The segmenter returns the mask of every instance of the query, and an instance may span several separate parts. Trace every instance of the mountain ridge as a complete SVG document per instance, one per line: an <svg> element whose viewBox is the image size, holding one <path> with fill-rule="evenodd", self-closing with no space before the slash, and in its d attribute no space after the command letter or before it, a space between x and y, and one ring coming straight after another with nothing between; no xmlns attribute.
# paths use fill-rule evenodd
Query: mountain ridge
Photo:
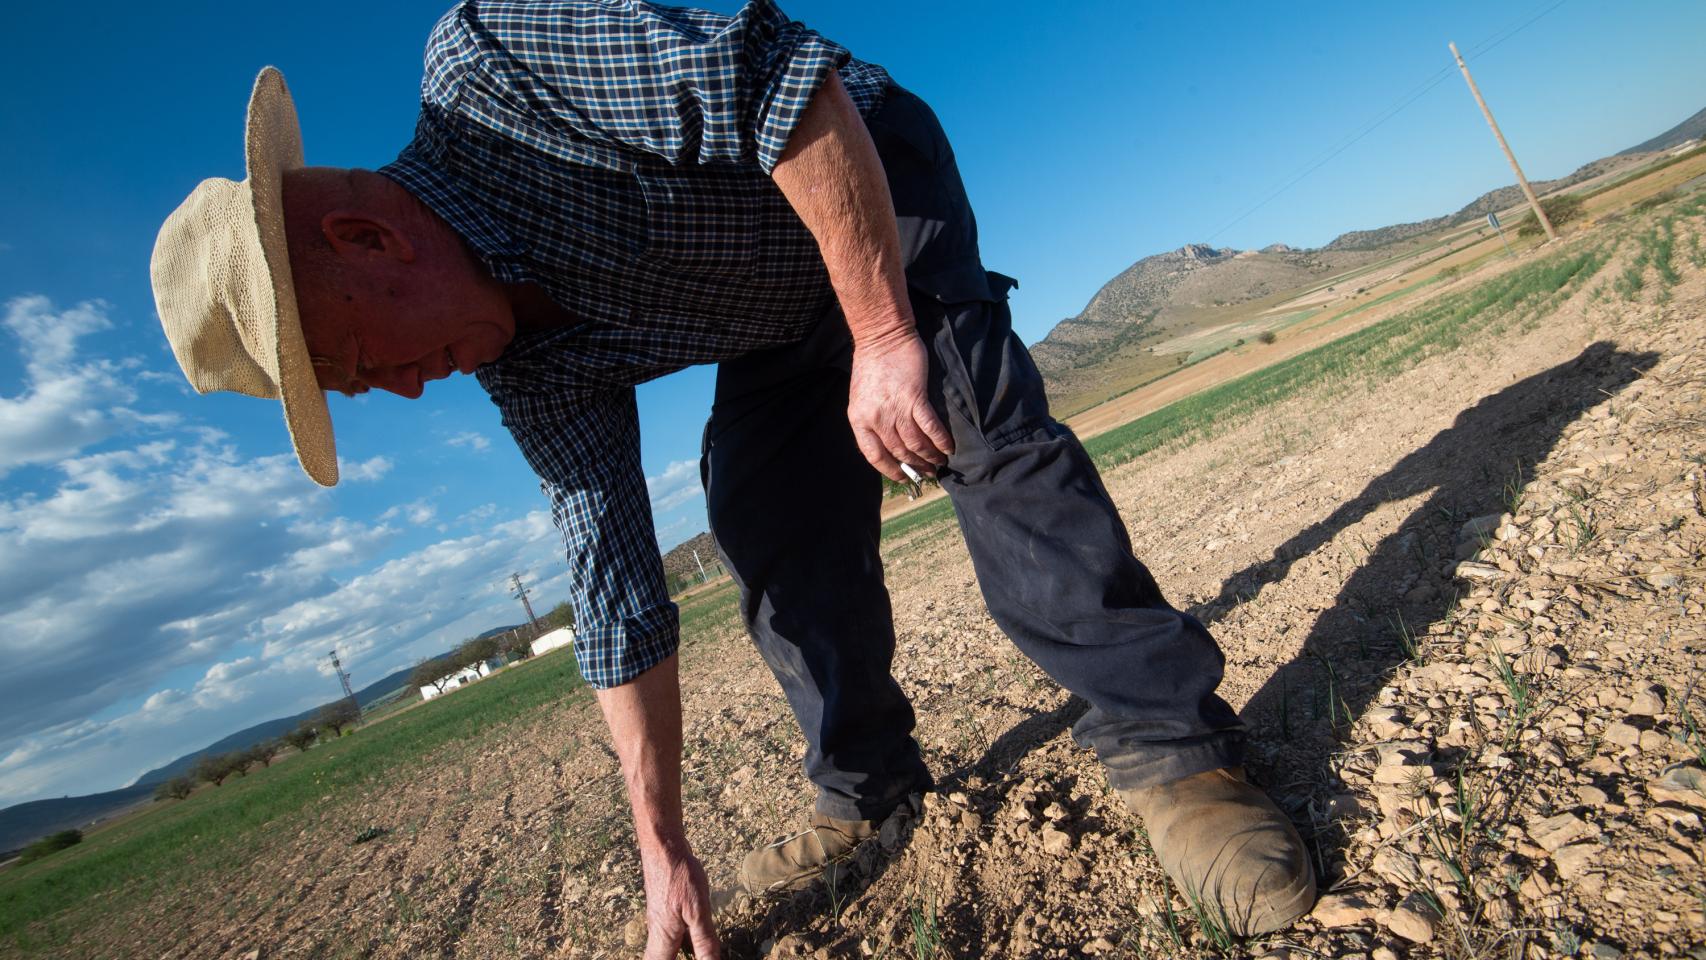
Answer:
<svg viewBox="0 0 1706 960"><path fill-rule="evenodd" d="M1114 393L1166 373L1191 360L1190 352L1168 353L1158 349L1173 333L1218 320L1224 308L1257 300L1372 263L1401 251L1400 244L1421 244L1424 235L1467 224L1522 203L1524 195L1515 183L1488 190L1453 212L1418 221L1344 232L1319 248L1295 248L1280 242L1247 252L1196 242L1141 258L1102 285L1077 315L1062 319L1029 349L1054 398L1098 402L1105 387ZM1706 132L1706 109L1681 124L1633 148L1585 163L1561 178L1530 182L1537 194L1556 192L1642 162L1639 158ZM1108 377L1110 363L1121 367L1119 376Z"/></svg>

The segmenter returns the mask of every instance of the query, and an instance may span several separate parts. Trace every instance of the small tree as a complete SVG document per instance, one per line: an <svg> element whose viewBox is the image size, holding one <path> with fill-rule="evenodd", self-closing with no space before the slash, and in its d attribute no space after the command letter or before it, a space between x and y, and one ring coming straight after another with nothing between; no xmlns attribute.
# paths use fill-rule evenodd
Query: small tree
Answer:
<svg viewBox="0 0 1706 960"><path fill-rule="evenodd" d="M498 641L495 637L471 638L459 646L452 657L453 662L460 667L474 666L494 658L498 655Z"/></svg>
<svg viewBox="0 0 1706 960"><path fill-rule="evenodd" d="M541 619L541 625L547 630L551 630L563 628L573 628L576 622L573 607L569 602L565 601L557 605Z"/></svg>
<svg viewBox="0 0 1706 960"><path fill-rule="evenodd" d="M1584 212L1584 204L1579 196L1572 194L1564 194L1540 200L1540 205L1555 228L1579 217ZM1519 237L1524 237L1540 235L1544 232L1531 209L1518 223L1517 230Z"/></svg>
<svg viewBox="0 0 1706 960"><path fill-rule="evenodd" d="M341 736L344 729L356 724L360 718L360 708L353 698L345 698L321 708L315 716L315 722L318 727L331 730L334 738Z"/></svg>
<svg viewBox="0 0 1706 960"><path fill-rule="evenodd" d="M231 775L246 776L247 771L254 762L248 750L240 750L227 753L223 759Z"/></svg>
<svg viewBox="0 0 1706 960"><path fill-rule="evenodd" d="M316 739L317 729L310 724L305 722L294 730L281 736L282 741L300 752L306 752Z"/></svg>
<svg viewBox="0 0 1706 960"><path fill-rule="evenodd" d="M194 783L189 777L179 776L163 782L158 785L154 794L154 799L158 801L167 799L180 800L187 798L193 791Z"/></svg>
<svg viewBox="0 0 1706 960"><path fill-rule="evenodd" d="M281 745L281 741L270 739L251 746L245 753L246 758L252 763L258 763L264 768L270 766L271 761Z"/></svg>
<svg viewBox="0 0 1706 960"><path fill-rule="evenodd" d="M194 776L199 780L219 786L233 773L230 764L229 755L205 755L197 763L194 769Z"/></svg>
<svg viewBox="0 0 1706 960"><path fill-rule="evenodd" d="M442 656L425 660L417 664L410 673L409 684L416 688L432 687L436 693L442 693L450 678L458 669L451 656Z"/></svg>

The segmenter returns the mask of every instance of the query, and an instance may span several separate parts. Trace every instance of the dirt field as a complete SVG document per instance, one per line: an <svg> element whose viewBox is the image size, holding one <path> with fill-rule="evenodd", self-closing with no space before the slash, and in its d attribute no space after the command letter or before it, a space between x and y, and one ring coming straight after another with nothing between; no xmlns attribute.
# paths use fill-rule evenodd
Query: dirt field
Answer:
<svg viewBox="0 0 1706 960"><path fill-rule="evenodd" d="M1313 841L1328 901L1294 930L1252 943L1221 944L1169 890L1136 826L1067 731L1082 706L1020 657L986 616L964 548L952 532L906 540L887 557L901 647L896 673L919 709L919 738L941 785L916 817L898 818L828 886L774 901L735 900L718 915L730 956L747 958L1188 956L1393 957L1705 956L1697 720L1706 701L1689 686L1701 672L1706 440L1706 271L1698 262L1701 214L1675 220L1674 281L1664 280L1641 237L1661 211L1565 241L1614 245L1608 264L1567 303L1539 318L1433 357L1375 384L1331 383L1191 446L1154 453L1107 476L1139 552L1175 603L1208 620L1227 653L1225 693L1251 726L1251 767ZM585 702L458 740L404 787L338 799L256 842L249 869L153 893L141 908L96 917L41 954L71 957L618 957L638 954L626 937L642 899L621 779L595 708ZM688 831L716 886L729 884L743 852L790 830L810 804L798 733L779 691L723 606L684 649ZM1452 283L1471 284L1505 267L1497 261ZM371 843L350 842L369 826L386 832Z"/></svg>

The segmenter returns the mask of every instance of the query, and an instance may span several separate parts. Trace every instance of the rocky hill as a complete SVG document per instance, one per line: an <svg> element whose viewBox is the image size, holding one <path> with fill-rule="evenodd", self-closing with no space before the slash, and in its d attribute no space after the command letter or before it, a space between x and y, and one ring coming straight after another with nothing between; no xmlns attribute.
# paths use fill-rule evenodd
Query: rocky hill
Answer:
<svg viewBox="0 0 1706 960"><path fill-rule="evenodd" d="M699 562L703 562L707 571L715 575L717 563L717 552L714 539L709 532L703 532L678 545L662 556L666 583L674 584L680 581L697 580L700 576ZM694 560L694 551L698 553L699 561Z"/></svg>
<svg viewBox="0 0 1706 960"><path fill-rule="evenodd" d="M1669 149L1691 140L1706 137L1706 109L1703 109L1661 135L1621 152L1620 156Z"/></svg>
<svg viewBox="0 0 1706 960"><path fill-rule="evenodd" d="M1122 347L1154 338L1175 327L1189 313L1241 303L1298 287L1369 259L1366 254L1299 250L1277 243L1256 251L1241 251L1193 242L1175 250L1141 259L1104 285L1079 315L1063 321L1031 349L1034 359L1053 387L1073 378L1075 372L1103 361Z"/></svg>
<svg viewBox="0 0 1706 960"><path fill-rule="evenodd" d="M1241 251L1197 243L1141 259L1104 284L1079 315L1062 320L1031 350L1055 397L1084 390L1089 384L1118 380L1105 367L1114 358L1128 358L1188 323L1204 320L1204 311L1250 302L1311 283L1397 252L1397 245L1513 207L1522 201L1521 190L1514 183L1483 194L1454 212L1420 221L1345 232L1318 250L1299 250L1277 243L1256 251ZM1662 135L1615 155L1587 163L1562 178L1530 182L1539 194L1565 189L1639 162L1639 156L1706 134L1705 109Z"/></svg>

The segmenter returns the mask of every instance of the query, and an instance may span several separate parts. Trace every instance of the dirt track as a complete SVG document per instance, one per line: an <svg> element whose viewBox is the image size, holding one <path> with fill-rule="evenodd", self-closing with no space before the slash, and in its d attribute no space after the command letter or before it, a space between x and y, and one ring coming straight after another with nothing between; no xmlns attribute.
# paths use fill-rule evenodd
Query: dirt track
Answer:
<svg viewBox="0 0 1706 960"><path fill-rule="evenodd" d="M1228 656L1224 692L1252 725L1252 769L1318 842L1329 885L1367 869L1355 830L1381 818L1351 804L1342 762L1407 670L1389 624L1396 617L1443 649L1447 645L1462 521L1506 509L1507 487L1585 455L1560 439L1637 384L1664 360L1699 355L1706 279L1687 266L1669 304L1596 302L1581 294L1534 329L1436 357L1369 392L1357 387L1291 401L1213 440L1130 464L1107 477L1138 549L1174 602L1208 619ZM1080 707L1019 656L985 615L965 550L953 535L906 542L888 558L901 645L897 674L919 708L921 744L942 785L919 818L892 826L835 886L772 902L739 901L720 916L732 957L916 957L919 926L940 936L939 957L1141 956L1194 951L1172 939L1168 911L1180 909L1130 819L1066 731ZM249 875L159 894L148 913L87 930L66 956L252 957L631 956L623 934L641 899L619 771L595 711L586 707L461 746L416 783L342 807L260 855ZM791 828L812 798L798 772L800 740L776 686L743 638L727 629L684 650L688 830L715 883L728 883L743 851ZM1319 956L1453 955L1448 937L1417 945L1391 931L1393 899L1361 922L1331 927L1307 921L1289 939ZM1663 935L1648 903L1631 901L1617 936L1635 952L1690 949L1702 934L1681 915ZM351 847L346 838L372 823L391 829L384 841ZM1348 732L1323 692L1333 663L1332 697L1360 723ZM1699 889L1698 846L1675 885ZM1571 917L1566 899L1555 915L1578 925L1607 921ZM1700 428L1677 439L1702 454ZM1698 577L1678 588L1699 604ZM1286 940L1237 948L1261 955ZM1175 920L1187 943L1195 925Z"/></svg>

